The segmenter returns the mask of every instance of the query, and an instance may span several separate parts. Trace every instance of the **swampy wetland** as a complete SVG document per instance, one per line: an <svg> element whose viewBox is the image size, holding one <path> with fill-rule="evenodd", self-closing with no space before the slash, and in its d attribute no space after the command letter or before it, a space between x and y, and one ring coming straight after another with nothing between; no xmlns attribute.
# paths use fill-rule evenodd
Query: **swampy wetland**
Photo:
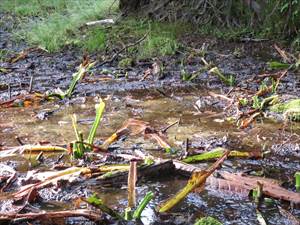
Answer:
<svg viewBox="0 0 300 225"><path fill-rule="evenodd" d="M133 14L130 7L124 11L124 1L98 0L71 1L59 0L48 1L40 0L13 1L3 0L0 4L0 211L0 224L231 224L300 224L300 80L299 55L296 47L283 38L279 39L234 30L207 33L210 27L200 30L194 28L190 21L164 21Z"/></svg>

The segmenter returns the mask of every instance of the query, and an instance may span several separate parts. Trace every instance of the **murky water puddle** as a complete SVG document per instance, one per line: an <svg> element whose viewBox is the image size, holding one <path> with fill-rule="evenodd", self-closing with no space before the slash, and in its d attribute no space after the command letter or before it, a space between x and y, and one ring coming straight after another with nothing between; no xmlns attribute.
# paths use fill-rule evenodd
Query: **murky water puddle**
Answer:
<svg viewBox="0 0 300 225"><path fill-rule="evenodd" d="M246 171L253 171L262 172L265 176L282 180L290 184L293 180L293 174L300 169L299 157L295 146L299 145L297 138L300 133L299 128L295 127L286 132L282 130L282 124L266 120L256 123L251 129L241 130L234 124L226 120L222 112L222 108L213 98L208 101L203 99L204 93L200 91L192 94L174 94L167 97L148 95L141 93L130 94L121 96L106 96L107 105L104 117L98 130L96 139L103 140L117 130L129 118L136 118L149 122L153 127L160 129L179 120L178 124L170 128L167 133L171 145L178 149L184 149L185 140L189 139L190 147L194 149L210 149L221 146L233 149L252 150L257 148L272 151L264 160L252 160L230 159L224 165L225 170L237 172ZM186 179L173 174L168 177L161 177L138 185L137 193L139 201L149 189L155 193L155 199L143 213L143 224L154 224L156 220L166 224L193 224L196 218L206 215L216 217L225 224L258 224L255 211L256 207L255 203L248 198L233 194L226 194L216 190L206 190L200 194L193 193L173 210L174 214L165 218L159 217L155 212L155 205L178 191L186 183ZM75 112L80 123L78 128L87 134L94 118L94 111L95 98L77 98L73 103L57 106L52 103L32 108L12 108L0 111L0 144L7 146L18 146L16 135L25 143L49 142L54 145L63 145L69 143L75 139L70 116ZM118 209L127 207L127 188L115 188L87 187L85 185L74 188L82 195L88 195L95 191L109 205ZM163 153L156 144L141 137L127 138L119 147L130 149L137 146L147 150L154 155L168 158L170 155ZM279 212L276 204L280 203L276 201L270 205L262 204L261 211L269 224L286 224L285 220ZM58 209L70 207L63 200L67 202L73 197L66 192L64 197L59 199L54 195L46 198L54 200L40 204L40 208L45 209L54 208ZM33 164L23 159L14 158L3 163L18 164L17 170L24 172L28 169L32 169ZM38 118L42 112L51 112L58 109L44 121ZM300 209L293 209L293 214L300 217ZM284 204L282 206L288 209L290 205ZM210 163L202 163L203 168Z"/></svg>

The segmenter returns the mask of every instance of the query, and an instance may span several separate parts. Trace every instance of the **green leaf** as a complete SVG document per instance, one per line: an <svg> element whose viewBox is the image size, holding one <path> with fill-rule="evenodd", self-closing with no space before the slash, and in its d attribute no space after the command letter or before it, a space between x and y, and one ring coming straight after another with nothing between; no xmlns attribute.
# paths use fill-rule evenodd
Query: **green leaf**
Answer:
<svg viewBox="0 0 300 225"><path fill-rule="evenodd" d="M298 172L296 172L295 175L295 182L296 184L295 185L297 192L300 192L300 171Z"/></svg>
<svg viewBox="0 0 300 225"><path fill-rule="evenodd" d="M93 194L93 195L87 198L87 202L94 205L99 205L103 204L102 200L99 198L98 198L96 194Z"/></svg>
<svg viewBox="0 0 300 225"><path fill-rule="evenodd" d="M271 69L288 69L291 65L287 63L283 63L275 61L270 61L272 62L268 62L268 67Z"/></svg>
<svg viewBox="0 0 300 225"><path fill-rule="evenodd" d="M205 217L200 219L193 225L221 225L223 224L214 218L212 217Z"/></svg>

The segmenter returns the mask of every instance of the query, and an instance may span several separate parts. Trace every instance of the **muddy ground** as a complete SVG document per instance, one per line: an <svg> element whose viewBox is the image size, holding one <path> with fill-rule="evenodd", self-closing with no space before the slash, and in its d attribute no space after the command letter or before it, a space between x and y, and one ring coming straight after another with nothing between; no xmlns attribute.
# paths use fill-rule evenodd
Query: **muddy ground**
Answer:
<svg viewBox="0 0 300 225"><path fill-rule="evenodd" d="M93 119L95 96L100 96L107 99L108 105L103 121L102 133L97 135L98 141L108 136L122 125L127 118L138 118L149 122L157 128L170 124L180 119L180 124L168 130L168 137L173 146L179 149L183 149L185 139L190 139L190 149L208 150L218 147L247 150L261 149L270 151L267 157L261 160L226 160L223 170L234 172L253 172L262 171L264 176L281 180L288 189L293 190L293 174L300 169L300 127L282 129L283 122L265 119L258 121L246 129L239 129L236 125L225 120L225 115L232 115L232 111L224 112L228 102L212 97L208 91L224 95L230 92L229 97L245 92L254 93L259 89L260 82L259 75L273 72L268 69L267 62L279 58L272 41L252 42L241 41L232 43L193 34L182 38L182 42L186 49L182 48L175 55L135 62L133 66L125 69L118 67L118 61L125 57L124 52L114 62L101 66L101 53L90 56L92 61L96 60L97 64L93 67L91 76L87 76L77 86L73 98L69 101L58 101L27 108L19 107L0 110L0 146L16 146L18 143L14 136L20 137L27 144L45 141L60 145L68 143L74 139L69 118L72 113L80 114L82 130L87 131ZM211 215L226 224L258 224L255 211L256 204L248 197L232 194L226 194L208 188L201 194L193 193L170 214L162 217L155 212L155 204L175 193L186 182L186 178L174 174L142 182L138 186L138 201L147 191L152 190L156 195L155 199L146 210L143 220L143 224L193 224L196 218L206 215ZM80 50L67 47L60 52L51 54L41 50L31 52L23 59L11 64L2 59L0 67L6 69L0 72L0 100L5 101L27 91L33 76L32 92L44 92L58 88L66 90L73 74L81 62L83 54ZM47 189L40 191L41 201L33 206L44 210L73 208L70 203L74 197L82 196L87 197L96 191L110 205L118 209L126 206L126 188L113 187L105 188L97 185L97 181L81 182L55 190ZM181 61L188 58L184 69L192 73L202 67L200 56L192 56L192 49L201 49L204 43L209 45L204 59L215 64L226 74L233 74L237 83L233 88L225 85L216 77L205 72L192 81L183 81L181 77ZM0 48L9 52L5 59L12 58L21 51L28 48L25 43L15 43L12 37L12 22L1 23L0 32ZM141 150L163 158L171 157L164 153L152 143L139 138L133 138L123 142L118 142L114 148L121 152ZM271 205L261 205L261 211L269 224L290 224L288 220L279 213L277 206L279 205L299 217L300 210L287 203L276 201ZM300 97L300 74L289 72L281 81L278 93L288 99ZM34 168L34 163L24 159L13 158L0 163L11 166L20 173L20 182L26 176L26 172ZM159 75L151 74L145 78L145 72L156 62L163 64L163 72ZM36 168L47 170L56 164L58 156L52 156ZM10 201L1 204L1 212L12 211L12 206ZM72 219L67 223L74 224L87 221ZM41 112L52 112L48 115L39 117ZM198 165L202 168L210 163L203 163ZM1 21L7 15L1 14ZM12 189L18 188L17 183Z"/></svg>

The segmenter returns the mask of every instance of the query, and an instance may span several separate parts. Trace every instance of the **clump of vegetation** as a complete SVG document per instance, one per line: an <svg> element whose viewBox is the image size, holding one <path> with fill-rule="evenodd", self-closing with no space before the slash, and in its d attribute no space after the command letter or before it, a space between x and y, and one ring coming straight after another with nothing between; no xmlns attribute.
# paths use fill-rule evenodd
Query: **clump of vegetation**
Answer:
<svg viewBox="0 0 300 225"><path fill-rule="evenodd" d="M276 104L271 107L270 106L270 110L274 112L281 113L284 115L285 119L292 121L300 121L300 99L293 99L295 100L291 100L285 103L280 103Z"/></svg>
<svg viewBox="0 0 300 225"><path fill-rule="evenodd" d="M184 28L181 27L182 24L173 24L153 22L149 25L150 32L147 38L139 48L138 50L138 54L139 58L147 58L160 56L171 55L176 53L176 51L180 46L180 45L177 40L182 33L184 32Z"/></svg>
<svg viewBox="0 0 300 225"><path fill-rule="evenodd" d="M175 54L177 49L181 46L178 40L181 35L187 31L188 26L182 26L182 24L172 23L156 22L145 20L137 21L133 19L128 19L121 22L118 26L114 27L111 33L115 33L113 38L116 42L121 36L123 42L132 43L132 37L139 37L149 33L145 40L140 43L140 45L135 46L128 49L128 53L133 55L140 59L169 55Z"/></svg>
<svg viewBox="0 0 300 225"><path fill-rule="evenodd" d="M221 225L223 224L214 218L212 217L205 217L200 219L193 225Z"/></svg>
<svg viewBox="0 0 300 225"><path fill-rule="evenodd" d="M83 32L80 28L87 22L105 17L110 9L116 10L119 1L107 0L98 1L90 0L86 0L82 1L78 0L69 1L63 0L54 0L50 1L44 0L39 0L11 1L5 0L3 10L7 12L13 12L18 16L24 18L19 30L15 33L18 39L23 39L31 45L36 45L50 52L58 51L67 45L75 45L90 53L103 50L106 46L108 39L112 44L125 43L133 43L135 39L147 33L149 33L146 39L139 44L128 49L128 53L140 59L169 55L174 54L179 47L178 38L187 30L188 26L182 26L182 24L156 22L145 20L138 21L130 18L122 21L108 30L97 27L92 27L88 30Z"/></svg>
<svg viewBox="0 0 300 225"><path fill-rule="evenodd" d="M98 195L95 194L89 197L86 201L88 203L98 208L103 212L118 220L132 221L136 219L139 220L143 211L152 199L153 199L154 195L152 192L148 192L141 201L134 211L131 210L131 208L126 208L124 211L123 215L120 214L114 210L105 205L101 199L96 196Z"/></svg>
<svg viewBox="0 0 300 225"><path fill-rule="evenodd" d="M38 18L29 18L29 22L21 25L22 29L17 34L18 38L25 39L29 44L36 45L48 50L50 53L58 50L69 44L76 44L82 35L79 28L87 22L93 20L98 19L105 16L112 4L117 2L110 0L101 0L103 1L86 0L82 1L78 0L69 1L63 0L50 1L44 0L38 1L19 1L15 4L10 3L7 1L4 3L6 11L19 11L18 15L31 16L38 16ZM104 44L104 36L103 31L88 32L87 39L82 42L86 44L81 44L86 50L91 51L102 49ZM24 13L19 13L21 7ZM26 11L28 7L31 11ZM32 5L31 2L35 2Z"/></svg>
<svg viewBox="0 0 300 225"><path fill-rule="evenodd" d="M213 67L209 72L212 74L216 75L221 81L227 85L232 86L234 86L235 82L235 79L233 75L229 75L227 78L224 74L222 74L218 68L219 67Z"/></svg>
<svg viewBox="0 0 300 225"><path fill-rule="evenodd" d="M119 67L123 68L127 68L133 65L134 62L132 58L123 58L125 59L120 60L118 64Z"/></svg>
<svg viewBox="0 0 300 225"><path fill-rule="evenodd" d="M94 52L99 51L104 49L106 44L106 35L104 30L100 28L96 28L96 29L89 31L84 39L82 40L81 45L83 49L89 52Z"/></svg>
<svg viewBox="0 0 300 225"><path fill-rule="evenodd" d="M73 127L76 137L77 141L73 143L73 154L74 158L82 158L84 155L84 153L91 150L93 145L96 132L102 118L103 113L105 108L105 104L102 100L100 103L95 105L96 114L94 122L91 128L90 132L86 141L84 141L84 140L82 132L78 131L77 124L77 120L76 115L73 115L72 119L72 123Z"/></svg>
<svg viewBox="0 0 300 225"><path fill-rule="evenodd" d="M138 53L140 58L147 58L161 56L176 54L175 53L179 45L178 44L175 38L172 37L167 35L161 35L163 36L157 35L150 35L146 40L144 44L139 48L139 53Z"/></svg>
<svg viewBox="0 0 300 225"><path fill-rule="evenodd" d="M29 17L38 16L44 16L48 14L50 14L54 12L60 12L66 9L67 7L68 0L12 0L3 0L1 4L1 7L3 11L7 12L11 12L15 13L15 15L24 17L25 16L31 16Z"/></svg>
<svg viewBox="0 0 300 225"><path fill-rule="evenodd" d="M136 9L137 4L132 4L132 2L139 2L137 0L131 1L121 1L121 9L126 10L138 11L141 15L151 15L151 18L159 19L168 15L168 19L175 21L179 19L197 24L200 32L227 39L235 39L246 38L252 39L281 38L293 42L295 46L299 46L300 40L299 36L300 20L300 0L295 0L291 1L287 0L271 1L233 1L229 0L219 1L192 1L186 1L180 5L179 0L173 4L166 4L159 8L156 1L139 1L140 8ZM147 3L147 8L143 4Z"/></svg>
<svg viewBox="0 0 300 225"><path fill-rule="evenodd" d="M8 50L2 49L0 49L0 62L5 61L7 58L8 52L9 54Z"/></svg>

